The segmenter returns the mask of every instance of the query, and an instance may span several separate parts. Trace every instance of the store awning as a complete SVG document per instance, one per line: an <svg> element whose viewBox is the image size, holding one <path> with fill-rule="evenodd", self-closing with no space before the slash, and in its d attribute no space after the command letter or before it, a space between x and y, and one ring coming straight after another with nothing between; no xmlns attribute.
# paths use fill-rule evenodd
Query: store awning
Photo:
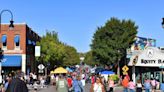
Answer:
<svg viewBox="0 0 164 92"><path fill-rule="evenodd" d="M19 34L18 36L17 34L14 39L14 42L17 43L19 42L20 38Z"/></svg>
<svg viewBox="0 0 164 92"><path fill-rule="evenodd" d="M20 67L22 62L21 63L22 59L22 58L19 54L18 56L14 55L4 55L4 57L2 61L2 66L5 67Z"/></svg>
<svg viewBox="0 0 164 92"><path fill-rule="evenodd" d="M2 43L5 43L7 40L7 36L5 35L3 35L1 39Z"/></svg>

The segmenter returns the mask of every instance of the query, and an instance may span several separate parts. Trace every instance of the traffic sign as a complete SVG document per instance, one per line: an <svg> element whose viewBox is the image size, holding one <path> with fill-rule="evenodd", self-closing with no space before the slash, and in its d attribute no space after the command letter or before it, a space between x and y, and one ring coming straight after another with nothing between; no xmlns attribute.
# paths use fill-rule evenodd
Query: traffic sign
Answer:
<svg viewBox="0 0 164 92"><path fill-rule="evenodd" d="M42 70L37 71L40 73L44 73L44 71Z"/></svg>
<svg viewBox="0 0 164 92"><path fill-rule="evenodd" d="M40 56L41 54L41 46L35 46L35 56Z"/></svg>
<svg viewBox="0 0 164 92"><path fill-rule="evenodd" d="M129 73L127 72L123 72L123 75L127 75Z"/></svg>
<svg viewBox="0 0 164 92"><path fill-rule="evenodd" d="M42 64L39 64L38 67L38 69L42 70L46 67Z"/></svg>
<svg viewBox="0 0 164 92"><path fill-rule="evenodd" d="M124 72L127 72L129 69L125 64L122 69Z"/></svg>

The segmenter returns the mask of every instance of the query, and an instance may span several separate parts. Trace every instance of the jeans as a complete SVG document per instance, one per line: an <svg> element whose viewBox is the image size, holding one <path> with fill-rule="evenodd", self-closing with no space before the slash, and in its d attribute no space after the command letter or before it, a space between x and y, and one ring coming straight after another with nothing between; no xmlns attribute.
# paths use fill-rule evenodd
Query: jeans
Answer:
<svg viewBox="0 0 164 92"><path fill-rule="evenodd" d="M130 89L130 92L135 92L134 89Z"/></svg>
<svg viewBox="0 0 164 92"><path fill-rule="evenodd" d="M128 92L128 88L124 88L123 92Z"/></svg>
<svg viewBox="0 0 164 92"><path fill-rule="evenodd" d="M145 89L145 92L150 92L150 89Z"/></svg>

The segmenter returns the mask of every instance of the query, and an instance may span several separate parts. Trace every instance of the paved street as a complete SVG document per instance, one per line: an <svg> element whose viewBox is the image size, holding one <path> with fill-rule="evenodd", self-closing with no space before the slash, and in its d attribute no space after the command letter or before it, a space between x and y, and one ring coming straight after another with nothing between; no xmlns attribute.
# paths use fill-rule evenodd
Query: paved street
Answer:
<svg viewBox="0 0 164 92"><path fill-rule="evenodd" d="M38 88L37 92L56 92L55 86L48 86L48 88L40 88L40 86L38 86ZM85 92L89 92L91 85L92 84L86 84L85 88ZM28 87L30 91L28 92L34 92L34 89L32 87L28 86Z"/></svg>
<svg viewBox="0 0 164 92"><path fill-rule="evenodd" d="M55 86L50 86L47 88L42 88L42 90L39 86L39 90L38 88L37 92L56 92ZM85 88L85 92L89 92L90 90L91 84L86 84ZM122 89L122 87L116 87L114 92L123 92ZM33 88L30 88L30 92L34 92Z"/></svg>
<svg viewBox="0 0 164 92"><path fill-rule="evenodd" d="M55 86L48 86L48 88L40 88L39 86L39 88L36 92L50 92L56 92ZM120 87L115 87L114 90L114 92L123 92L123 87L119 86ZM90 90L91 84L86 84L85 89L85 91L83 92L89 92ZM32 89L31 87L29 92L34 92L36 91L34 91L33 88ZM158 90L154 91L157 92L161 92ZM143 92L145 92L144 90Z"/></svg>

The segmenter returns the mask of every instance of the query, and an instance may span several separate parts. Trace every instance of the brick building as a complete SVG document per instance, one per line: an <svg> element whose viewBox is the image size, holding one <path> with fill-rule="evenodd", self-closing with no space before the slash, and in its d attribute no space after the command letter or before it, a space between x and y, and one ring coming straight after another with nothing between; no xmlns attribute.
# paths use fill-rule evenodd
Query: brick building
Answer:
<svg viewBox="0 0 164 92"><path fill-rule="evenodd" d="M36 42L40 40L40 39L39 35L34 32L28 25L24 23L19 23L21 24L14 24L14 28L13 29L9 29L9 24L3 24L1 25L0 36L1 40L0 47L3 51L2 68L2 73L5 73L20 69L24 72L27 73L31 72L35 72L36 70L35 53L35 48Z"/></svg>

